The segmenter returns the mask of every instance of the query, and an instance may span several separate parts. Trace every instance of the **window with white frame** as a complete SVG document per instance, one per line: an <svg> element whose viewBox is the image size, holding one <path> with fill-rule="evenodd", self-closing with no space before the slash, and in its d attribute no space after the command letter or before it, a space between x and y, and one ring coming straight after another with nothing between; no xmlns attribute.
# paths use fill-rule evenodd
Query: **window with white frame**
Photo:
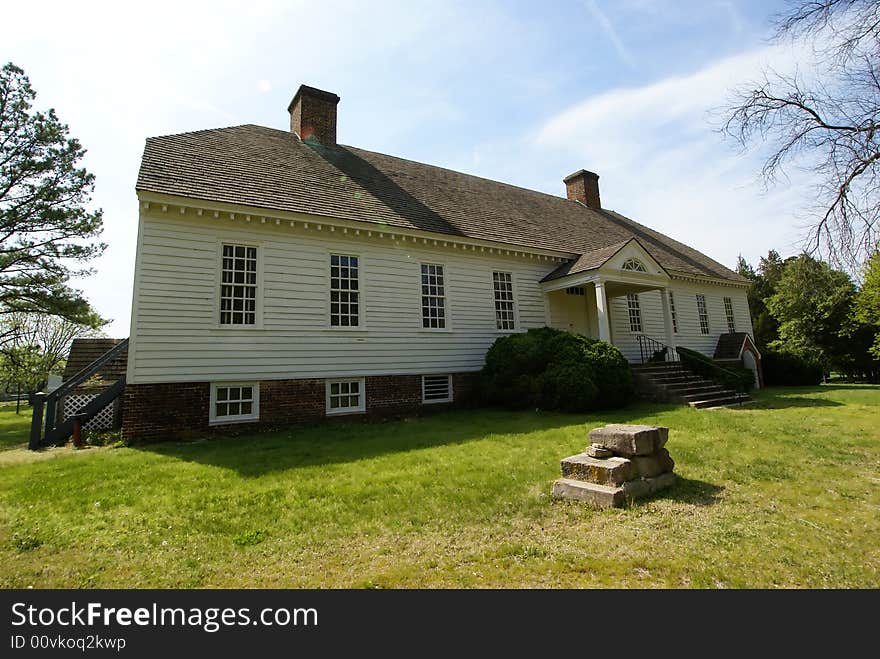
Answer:
<svg viewBox="0 0 880 659"><path fill-rule="evenodd" d="M642 262L634 258L628 258L623 264L621 268L623 270L633 271L646 273L647 269Z"/></svg>
<svg viewBox="0 0 880 659"><path fill-rule="evenodd" d="M638 294L631 294L627 294L627 302L630 330L632 333L641 333L643 330L639 299Z"/></svg>
<svg viewBox="0 0 880 659"><path fill-rule="evenodd" d="M585 291L584 287L569 287L565 289L565 293L569 295L580 296L585 296Z"/></svg>
<svg viewBox="0 0 880 659"><path fill-rule="evenodd" d="M257 248L252 246L222 244L222 259L220 297L220 325L256 325L257 275Z"/></svg>
<svg viewBox="0 0 880 659"><path fill-rule="evenodd" d="M357 256L335 254L330 254L330 327L360 327L360 318L359 261Z"/></svg>
<svg viewBox="0 0 880 659"><path fill-rule="evenodd" d="M702 294L696 294L697 307L700 326L700 330L702 334L709 334L710 331L709 320L706 303L706 297Z"/></svg>
<svg viewBox="0 0 880 659"><path fill-rule="evenodd" d="M452 375L426 375L422 377L422 399L424 404L435 403L451 402L453 398L452 383Z"/></svg>
<svg viewBox="0 0 880 659"><path fill-rule="evenodd" d="M444 273L444 266L437 264L421 264L422 320L423 328L442 329L446 327L446 307Z"/></svg>
<svg viewBox="0 0 880 659"><path fill-rule="evenodd" d="M213 423L229 423L233 422L255 420L259 419L259 384L255 382L244 382L240 383L214 383L211 387L211 403L209 421Z"/></svg>
<svg viewBox="0 0 880 659"><path fill-rule="evenodd" d="M326 414L337 414L361 412L365 411L365 386L364 377L354 379L330 380L326 381Z"/></svg>
<svg viewBox="0 0 880 659"><path fill-rule="evenodd" d="M723 300L725 311L727 325L729 333L733 333L736 331L734 311L733 308L732 299L729 297L724 297Z"/></svg>
<svg viewBox="0 0 880 659"><path fill-rule="evenodd" d="M511 330L515 329L515 321L514 298L512 280L512 274L507 272L493 272L494 301L495 303L496 325L497 329L502 330Z"/></svg>
<svg viewBox="0 0 880 659"><path fill-rule="evenodd" d="M673 292L668 290L668 298L671 316L673 328L673 333L678 333L677 318L676 312Z"/></svg>

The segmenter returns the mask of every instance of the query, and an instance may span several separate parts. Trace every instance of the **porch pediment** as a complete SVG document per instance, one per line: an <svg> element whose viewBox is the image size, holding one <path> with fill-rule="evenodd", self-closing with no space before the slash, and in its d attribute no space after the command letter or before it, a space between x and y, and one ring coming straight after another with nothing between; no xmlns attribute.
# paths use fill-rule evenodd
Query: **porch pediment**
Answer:
<svg viewBox="0 0 880 659"><path fill-rule="evenodd" d="M665 287L670 280L670 276L635 237L623 242L583 254L578 258L557 268L542 280L542 286L545 291L554 290L599 281L607 282L612 295L620 294L618 290L622 292L635 292Z"/></svg>

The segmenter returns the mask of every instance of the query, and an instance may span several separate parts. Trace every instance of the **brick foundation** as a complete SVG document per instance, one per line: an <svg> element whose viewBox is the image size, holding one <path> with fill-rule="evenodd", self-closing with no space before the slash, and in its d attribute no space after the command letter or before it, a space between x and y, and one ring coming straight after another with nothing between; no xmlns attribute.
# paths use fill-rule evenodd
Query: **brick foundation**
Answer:
<svg viewBox="0 0 880 659"><path fill-rule="evenodd" d="M122 429L124 439L131 441L156 441L197 437L213 433L248 432L288 425L301 425L331 420L354 420L416 414L426 411L436 411L453 406L469 406L476 403L478 373L453 373L453 404L422 405L421 376L404 375L372 376L365 377L366 397L366 414L345 415L330 417L326 416L325 379L270 380L260 382L260 421L220 425L209 425L210 386L208 382L186 383L134 384L125 387Z"/></svg>

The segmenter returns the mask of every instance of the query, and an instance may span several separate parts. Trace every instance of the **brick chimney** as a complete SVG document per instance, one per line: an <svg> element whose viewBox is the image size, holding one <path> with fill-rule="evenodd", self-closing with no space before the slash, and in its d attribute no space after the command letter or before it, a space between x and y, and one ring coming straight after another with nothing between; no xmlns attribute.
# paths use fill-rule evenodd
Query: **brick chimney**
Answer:
<svg viewBox="0 0 880 659"><path fill-rule="evenodd" d="M600 209L601 207L598 182L599 176L592 172L585 170L580 170L564 178L568 199L578 201L590 208Z"/></svg>
<svg viewBox="0 0 880 659"><path fill-rule="evenodd" d="M337 105L340 99L338 95L301 84L287 109L290 114L290 129L305 142L331 147L336 146Z"/></svg>

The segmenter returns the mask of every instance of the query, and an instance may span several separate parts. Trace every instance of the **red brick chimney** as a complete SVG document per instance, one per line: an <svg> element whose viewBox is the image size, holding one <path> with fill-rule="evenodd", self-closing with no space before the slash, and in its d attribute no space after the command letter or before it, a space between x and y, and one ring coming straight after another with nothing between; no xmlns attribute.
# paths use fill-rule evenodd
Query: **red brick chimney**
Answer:
<svg viewBox="0 0 880 659"><path fill-rule="evenodd" d="M592 172L585 170L580 170L564 178L568 199L578 201L590 208L600 209L601 207L598 182L599 176Z"/></svg>
<svg viewBox="0 0 880 659"><path fill-rule="evenodd" d="M329 147L336 146L337 105L341 97L332 93L304 85L300 85L288 108L291 131L295 133L305 142L314 143Z"/></svg>

